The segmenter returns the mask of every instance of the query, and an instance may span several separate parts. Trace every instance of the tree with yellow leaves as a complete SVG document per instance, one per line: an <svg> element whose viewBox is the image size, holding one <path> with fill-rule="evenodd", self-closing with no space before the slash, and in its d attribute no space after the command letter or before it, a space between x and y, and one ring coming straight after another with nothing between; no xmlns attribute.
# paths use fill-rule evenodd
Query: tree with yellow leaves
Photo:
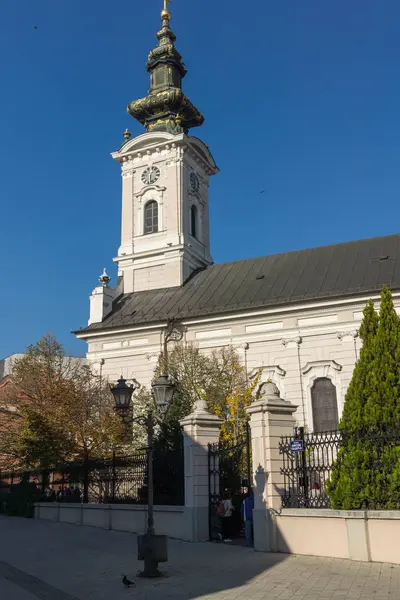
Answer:
<svg viewBox="0 0 400 600"><path fill-rule="evenodd" d="M0 431L4 432L0 438L0 455L7 456L13 467L47 469L67 460L87 460L91 458L104 458L111 455L114 449L124 440L125 432L123 425L113 409L113 398L107 384L93 369L87 361L66 356L62 346L52 335L46 335L37 343L28 347L26 354L14 364L11 381L0 398Z"/></svg>
<svg viewBox="0 0 400 600"><path fill-rule="evenodd" d="M177 384L169 414L169 422L175 422L191 413L196 399L205 399L210 411L222 418L221 441L235 443L244 436L247 418L245 409L253 400L259 381L259 375L249 381L245 365L241 364L237 351L231 346L221 348L213 351L209 354L202 353L196 345L188 343L177 343L168 354L168 373ZM165 369L164 358L161 355L156 370L156 376Z"/></svg>

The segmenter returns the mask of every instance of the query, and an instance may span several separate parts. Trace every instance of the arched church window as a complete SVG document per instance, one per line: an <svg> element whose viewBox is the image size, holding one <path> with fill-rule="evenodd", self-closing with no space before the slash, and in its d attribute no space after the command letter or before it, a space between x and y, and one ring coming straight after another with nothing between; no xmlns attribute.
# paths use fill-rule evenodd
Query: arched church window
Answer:
<svg viewBox="0 0 400 600"><path fill-rule="evenodd" d="M149 234L158 232L158 205L156 201L152 200L146 204L144 211L144 234Z"/></svg>
<svg viewBox="0 0 400 600"><path fill-rule="evenodd" d="M197 209L195 205L191 205L190 216L190 232L193 237L197 238Z"/></svg>
<svg viewBox="0 0 400 600"><path fill-rule="evenodd" d="M333 384L329 378L324 377L316 379L311 390L312 409L313 419L313 428L314 432L319 433L326 431L334 430L338 430L338 413L336 387Z"/></svg>

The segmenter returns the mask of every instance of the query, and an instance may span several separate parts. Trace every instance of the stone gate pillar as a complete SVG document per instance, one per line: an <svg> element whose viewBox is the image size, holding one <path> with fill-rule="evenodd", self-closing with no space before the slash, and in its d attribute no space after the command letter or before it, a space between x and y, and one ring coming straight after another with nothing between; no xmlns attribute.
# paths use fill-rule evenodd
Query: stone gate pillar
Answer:
<svg viewBox="0 0 400 600"><path fill-rule="evenodd" d="M204 400L199 400L195 403L194 412L179 422L183 428L184 442L185 495L185 514L187 525L188 538L192 541L207 541L209 537L209 487L208 444L218 443L220 434L221 419L208 411L207 404Z"/></svg>
<svg viewBox="0 0 400 600"><path fill-rule="evenodd" d="M275 384L267 383L262 385L260 398L248 407L247 411L250 416L250 423L252 443L252 459L254 503L254 546L257 551L277 552L277 536L275 515L281 508L281 493L283 489L283 477L280 472L282 464L282 458L279 454L279 442L282 435L292 435L295 422L293 415L297 408L289 402L280 398L278 389Z"/></svg>

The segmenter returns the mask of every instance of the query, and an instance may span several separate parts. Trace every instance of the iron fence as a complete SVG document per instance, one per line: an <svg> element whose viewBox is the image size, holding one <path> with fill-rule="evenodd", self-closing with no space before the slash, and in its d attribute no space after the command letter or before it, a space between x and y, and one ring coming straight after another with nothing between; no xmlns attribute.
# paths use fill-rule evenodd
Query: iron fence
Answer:
<svg viewBox="0 0 400 600"><path fill-rule="evenodd" d="M348 476L353 478L358 469L358 478L354 489L364 489L354 503L354 508L377 510L400 509L400 423L393 422L388 424L369 425L353 431L329 431L321 433L305 433L303 428L296 428L294 437L282 437L279 446L282 461L283 489L281 490L282 506L286 508L331 508L331 502L326 490L326 485L335 466L342 468L345 464L346 449L350 448L353 453L353 457ZM338 452L342 448L344 452Z"/></svg>
<svg viewBox="0 0 400 600"><path fill-rule="evenodd" d="M8 473L0 472L0 494L4 496L25 485L25 490L29 489L37 501L51 502L118 503L128 503L147 504L147 450L143 449L130 456L120 457L114 456L108 460L90 460L66 463L54 469L43 471L31 471ZM154 450L153 460L154 476L154 501L156 505L184 505L184 465L183 448L163 452Z"/></svg>
<svg viewBox="0 0 400 600"><path fill-rule="evenodd" d="M326 484L332 471L342 440L342 433L338 431L329 431L321 433L305 433L303 428L296 428L294 436L282 436L279 446L279 451L282 456L283 491L281 489L282 506L286 508L331 508L330 500L326 492Z"/></svg>

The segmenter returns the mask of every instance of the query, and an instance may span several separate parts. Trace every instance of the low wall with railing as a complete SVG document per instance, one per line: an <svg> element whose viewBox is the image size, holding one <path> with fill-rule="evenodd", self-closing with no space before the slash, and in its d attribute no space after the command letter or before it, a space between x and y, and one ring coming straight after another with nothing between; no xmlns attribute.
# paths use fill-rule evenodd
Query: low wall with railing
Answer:
<svg viewBox="0 0 400 600"><path fill-rule="evenodd" d="M147 522L147 506L143 505L123 504L95 504L61 503L35 503L34 518L57 522L96 527L110 530L131 532L140 534L146 532ZM191 516L185 506L155 506L154 513L156 533L166 535L173 538L189 541L193 539Z"/></svg>
<svg viewBox="0 0 400 600"><path fill-rule="evenodd" d="M303 555L323 556L363 561L382 562L400 564L400 511L339 511L331 509L284 509L274 517L276 541L276 548L279 552Z"/></svg>

